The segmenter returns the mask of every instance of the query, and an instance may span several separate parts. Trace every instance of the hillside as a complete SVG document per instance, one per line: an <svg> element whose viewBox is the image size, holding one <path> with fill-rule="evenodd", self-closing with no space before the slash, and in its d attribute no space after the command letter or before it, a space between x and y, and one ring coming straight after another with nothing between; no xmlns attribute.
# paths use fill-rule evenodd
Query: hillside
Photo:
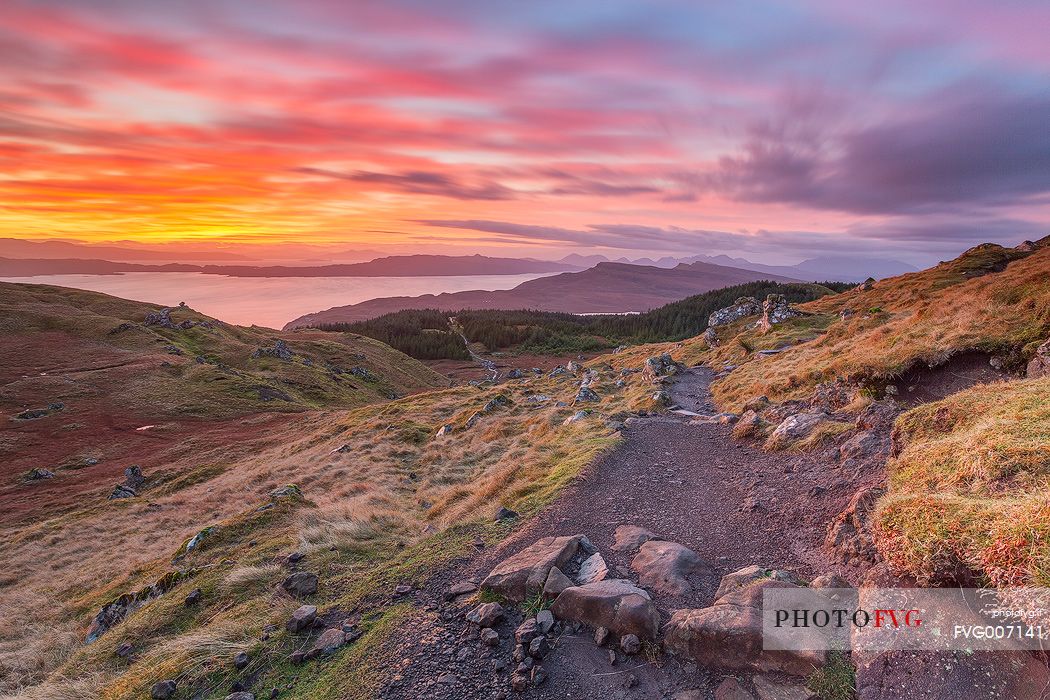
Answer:
<svg viewBox="0 0 1050 700"><path fill-rule="evenodd" d="M264 266L242 264L226 265L213 264L203 265L181 263L143 264L94 259L72 258L0 258L0 277L18 277L63 274L88 274L103 275L136 272L190 272L237 277L399 277L432 276L507 275L556 272L579 269L575 266L554 262L509 258L495 258L478 255L467 256L409 255L383 257L366 262L342 264L326 264L295 266L276 265Z"/></svg>
<svg viewBox="0 0 1050 700"><path fill-rule="evenodd" d="M145 470L163 462L153 452L173 447L189 452L218 443L250 439L280 429L283 414L326 408L348 408L384 401L411 392L447 385L447 381L421 364L372 339L350 335L296 334L293 338L270 330L232 326L185 308L172 309L166 323L155 305L65 288L7 283L0 285L0 411L5 422L0 490L0 520L12 519L42 503L57 507L76 499L76 494L116 478L130 462L140 462ZM46 468L60 475L26 491L18 479L32 468ZM287 354L275 352L278 342L285 343Z"/></svg>
<svg viewBox="0 0 1050 700"><path fill-rule="evenodd" d="M285 329L365 320L396 311L408 309L433 309L443 311L459 311L465 309L524 309L576 313L619 313L644 311L703 292L752 281L796 282L800 280L705 263L683 264L670 269L618 263L602 263L581 272L564 273L525 282L510 290L496 291L471 291L433 295L381 298L306 315L287 323Z"/></svg>
<svg viewBox="0 0 1050 700"><path fill-rule="evenodd" d="M450 328L449 314L433 310L405 310L350 324L336 323L319 326L322 330L355 333L378 339L418 359L463 359L469 357L464 339L489 351L505 351L547 354L559 354L610 349L620 345L682 340L697 335L707 327L709 314L730 304L738 297L783 294L791 302L806 302L835 292L830 288L817 284L750 282L692 296L639 314L619 315L577 315L564 313L523 310L465 310L454 313L456 329Z"/></svg>

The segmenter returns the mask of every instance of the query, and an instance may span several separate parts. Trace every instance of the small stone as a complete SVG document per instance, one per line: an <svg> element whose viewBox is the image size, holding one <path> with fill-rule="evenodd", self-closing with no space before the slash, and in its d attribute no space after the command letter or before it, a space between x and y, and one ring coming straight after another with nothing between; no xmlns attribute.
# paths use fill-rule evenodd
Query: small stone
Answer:
<svg viewBox="0 0 1050 700"><path fill-rule="evenodd" d="M526 657L526 651L524 645L519 643L515 647L512 653L512 659L515 663L519 663L523 661Z"/></svg>
<svg viewBox="0 0 1050 700"><path fill-rule="evenodd" d="M595 629L594 637L594 641L597 646L603 646L608 639L609 635L609 630L604 627L599 627Z"/></svg>
<svg viewBox="0 0 1050 700"><path fill-rule="evenodd" d="M620 646L624 653L630 655L637 654L640 650L641 646L639 638L633 634L627 634L622 637L620 641Z"/></svg>
<svg viewBox="0 0 1050 700"><path fill-rule="evenodd" d="M530 644L533 639L540 634L537 622L535 618L528 618L515 630L515 639L519 644L526 645Z"/></svg>
<svg viewBox="0 0 1050 700"><path fill-rule="evenodd" d="M125 642L119 645L115 652L116 655L120 658L127 659L132 655L133 647L130 643Z"/></svg>
<svg viewBox="0 0 1050 700"><path fill-rule="evenodd" d="M547 674L541 666L535 666L532 670L531 679L534 686L542 685L547 680Z"/></svg>
<svg viewBox="0 0 1050 700"><path fill-rule="evenodd" d="M478 589L475 584L468 581L463 581L454 585L446 592L445 599L450 601L460 596L469 594L474 592Z"/></svg>
<svg viewBox="0 0 1050 700"><path fill-rule="evenodd" d="M289 564L296 564L304 558L304 554L300 552L293 552L286 557L286 562Z"/></svg>
<svg viewBox="0 0 1050 700"><path fill-rule="evenodd" d="M331 628L324 631L318 638L310 650L307 654L307 658L313 658L324 655L332 654L337 650L345 643L346 633L340 628Z"/></svg>
<svg viewBox="0 0 1050 700"><path fill-rule="evenodd" d="M295 597L302 598L317 592L318 586L318 576L313 573L300 571L291 574L282 581L281 586L287 592Z"/></svg>
<svg viewBox="0 0 1050 700"><path fill-rule="evenodd" d="M516 673L511 676L511 687L517 692L524 692L529 686L529 679L527 675Z"/></svg>
<svg viewBox="0 0 1050 700"><path fill-rule="evenodd" d="M614 665L618 662L618 657L614 649L607 649L607 654L609 661L610 665Z"/></svg>
<svg viewBox="0 0 1050 700"><path fill-rule="evenodd" d="M290 632L296 633L310 628L316 618L317 609L316 606L307 605L303 605L295 611L286 623L286 629Z"/></svg>
<svg viewBox="0 0 1050 700"><path fill-rule="evenodd" d="M248 666L250 660L248 654L244 652L240 652L234 656L233 662L235 667L239 670L244 668Z"/></svg>
<svg viewBox="0 0 1050 700"><path fill-rule="evenodd" d="M202 593L200 588L195 588L187 595L184 601L184 606L191 606L197 604L201 599Z"/></svg>
<svg viewBox="0 0 1050 700"><path fill-rule="evenodd" d="M493 669L497 673L505 671L507 668L507 663L505 659L497 658L492 661Z"/></svg>
<svg viewBox="0 0 1050 700"><path fill-rule="evenodd" d="M173 680L164 680L156 683L152 686L150 696L154 700L167 700L175 694L176 690L176 682Z"/></svg>
<svg viewBox="0 0 1050 700"><path fill-rule="evenodd" d="M515 519L519 517L518 513L512 510L502 506L500 506L494 517L494 521L499 522L512 519Z"/></svg>
<svg viewBox="0 0 1050 700"><path fill-rule="evenodd" d="M530 642L529 649L529 655L536 659L542 659L549 653L550 649L549 645L545 637L541 636L537 636Z"/></svg>
<svg viewBox="0 0 1050 700"><path fill-rule="evenodd" d="M438 677L436 682L441 685L455 685L458 681L458 677L451 673L444 673Z"/></svg>
<svg viewBox="0 0 1050 700"><path fill-rule="evenodd" d="M499 644L499 635L493 628L483 628L480 633L480 639L483 644L487 646L494 647Z"/></svg>
<svg viewBox="0 0 1050 700"><path fill-rule="evenodd" d="M406 595L412 591L412 586L405 584L400 584L395 587L394 591L395 595L401 596Z"/></svg>
<svg viewBox="0 0 1050 700"><path fill-rule="evenodd" d="M624 676L623 685L626 688L632 688L638 684L638 680L636 676L632 673L628 673Z"/></svg>
<svg viewBox="0 0 1050 700"><path fill-rule="evenodd" d="M499 603L493 602L480 605L466 614L466 620L482 627L491 627L504 616L504 611L502 607Z"/></svg>
<svg viewBox="0 0 1050 700"><path fill-rule="evenodd" d="M542 610L537 613L536 620L536 624L538 629L541 634L548 634L556 623L553 614L548 610Z"/></svg>

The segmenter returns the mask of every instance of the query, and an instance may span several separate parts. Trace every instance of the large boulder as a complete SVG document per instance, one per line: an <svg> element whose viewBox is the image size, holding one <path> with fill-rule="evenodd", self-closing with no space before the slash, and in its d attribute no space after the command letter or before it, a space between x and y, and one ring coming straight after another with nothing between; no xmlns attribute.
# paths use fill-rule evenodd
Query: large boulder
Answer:
<svg viewBox="0 0 1050 700"><path fill-rule="evenodd" d="M575 555L585 537L581 535L543 538L527 548L505 560L495 567L481 584L481 589L499 594L512 601L520 602L532 594L542 591L552 568L556 567L563 570L565 566Z"/></svg>
<svg viewBox="0 0 1050 700"><path fill-rule="evenodd" d="M754 297L741 297L736 299L733 305L717 310L710 315L708 324L710 328L716 327L729 324L748 316L756 315L762 312L762 307Z"/></svg>
<svg viewBox="0 0 1050 700"><path fill-rule="evenodd" d="M1028 364L1026 374L1027 378L1038 378L1050 376L1050 339L1038 347L1034 356Z"/></svg>
<svg viewBox="0 0 1050 700"><path fill-rule="evenodd" d="M712 606L700 609L675 610L664 629L664 644L666 649L689 658L704 667L757 672L780 672L797 676L809 676L826 661L826 652L793 650L768 649L764 648L762 607L764 590L772 588L800 588L794 584L769 578L760 578L717 598ZM791 633L798 636L800 630L794 629Z"/></svg>
<svg viewBox="0 0 1050 700"><path fill-rule="evenodd" d="M821 423L828 419L828 414L822 411L812 411L790 415L785 418L770 435L766 442L767 449L780 449L806 437Z"/></svg>
<svg viewBox="0 0 1050 700"><path fill-rule="evenodd" d="M695 552L678 543L658 540L650 540L641 544L639 551L631 563L631 569L638 574L638 581L640 585L666 595L675 596L682 596L692 589L687 577L707 566Z"/></svg>
<svg viewBox="0 0 1050 700"><path fill-rule="evenodd" d="M656 638L660 621L659 614L648 593L624 579L606 579L597 582L565 589L554 602L551 611L557 619L574 621L593 627L603 627L618 635L635 634L639 639L652 640Z"/></svg>
<svg viewBox="0 0 1050 700"><path fill-rule="evenodd" d="M762 305L762 318L760 324L761 328L766 331L770 330L773 326L804 314L791 306L784 295L774 294L769 294Z"/></svg>

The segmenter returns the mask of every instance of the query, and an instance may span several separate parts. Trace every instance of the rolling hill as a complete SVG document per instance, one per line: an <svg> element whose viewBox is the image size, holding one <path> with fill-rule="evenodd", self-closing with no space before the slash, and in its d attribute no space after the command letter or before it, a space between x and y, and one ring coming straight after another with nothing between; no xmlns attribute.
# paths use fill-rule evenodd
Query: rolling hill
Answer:
<svg viewBox="0 0 1050 700"><path fill-rule="evenodd" d="M470 291L411 297L382 298L305 315L286 324L285 329L307 326L365 320L403 309L434 309L442 311L457 311L465 309L526 309L575 313L617 313L646 311L693 295L741 283L763 280L778 282L799 282L795 279L705 263L682 264L670 269L619 263L601 263L590 269L527 281L510 290L496 291Z"/></svg>

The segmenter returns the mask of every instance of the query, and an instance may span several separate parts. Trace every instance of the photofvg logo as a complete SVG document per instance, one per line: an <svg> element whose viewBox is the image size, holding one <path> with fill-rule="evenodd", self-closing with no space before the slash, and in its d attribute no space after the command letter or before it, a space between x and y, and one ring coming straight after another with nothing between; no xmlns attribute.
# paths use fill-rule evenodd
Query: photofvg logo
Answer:
<svg viewBox="0 0 1050 700"><path fill-rule="evenodd" d="M823 589L770 587L763 591L763 648L769 650L833 650L846 651L928 650L1007 651L1038 650L1050 648L1050 588L1022 588L999 591L988 589L899 589L895 588Z"/></svg>

